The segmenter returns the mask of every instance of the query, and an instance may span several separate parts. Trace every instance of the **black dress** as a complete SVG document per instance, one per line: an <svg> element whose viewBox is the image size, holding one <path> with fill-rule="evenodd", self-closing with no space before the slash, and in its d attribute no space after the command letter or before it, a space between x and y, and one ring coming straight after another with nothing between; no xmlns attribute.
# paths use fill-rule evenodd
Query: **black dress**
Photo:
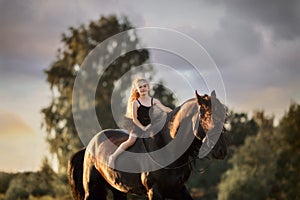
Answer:
<svg viewBox="0 0 300 200"><path fill-rule="evenodd" d="M147 126L147 125L151 124L150 128L146 131L144 131L134 123L132 119L127 117L124 117L123 126L122 128L126 130L131 134L135 135L137 137L146 137L146 138L154 135L160 132L160 131L164 126L166 121L167 115L166 113L162 111L153 104L153 98L151 98L151 106L144 106L138 99L139 106L137 110L137 118L143 126Z"/></svg>
<svg viewBox="0 0 300 200"><path fill-rule="evenodd" d="M152 109L153 103L153 98L151 98L151 106L144 106L137 98L137 101L139 104L140 105L137 110L137 118L139 121L143 126L147 126L147 125L151 124L150 112L149 114L151 107Z"/></svg>

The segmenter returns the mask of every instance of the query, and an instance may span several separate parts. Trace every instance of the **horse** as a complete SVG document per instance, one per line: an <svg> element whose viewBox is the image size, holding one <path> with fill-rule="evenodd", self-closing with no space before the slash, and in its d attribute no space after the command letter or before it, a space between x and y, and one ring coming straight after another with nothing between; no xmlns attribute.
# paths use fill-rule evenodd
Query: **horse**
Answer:
<svg viewBox="0 0 300 200"><path fill-rule="evenodd" d="M127 193L139 195L143 195L150 200L177 199L181 199L193 200L185 185L195 165L195 160L208 154L216 159L225 159L227 152L227 147L224 135L225 131L224 124L226 113L224 105L218 100L214 91L209 95L199 95L196 90L195 98L188 100L168 114L161 130L156 134L151 133L149 137L138 138L135 144L117 158L114 166L108 166L107 162L109 157L121 143L128 138L128 134L125 130L119 129L107 129L100 132L94 136L86 147L73 155L68 162L68 174L69 182L74 200L83 200L106 199L108 190L112 191L114 200L127 200Z"/></svg>

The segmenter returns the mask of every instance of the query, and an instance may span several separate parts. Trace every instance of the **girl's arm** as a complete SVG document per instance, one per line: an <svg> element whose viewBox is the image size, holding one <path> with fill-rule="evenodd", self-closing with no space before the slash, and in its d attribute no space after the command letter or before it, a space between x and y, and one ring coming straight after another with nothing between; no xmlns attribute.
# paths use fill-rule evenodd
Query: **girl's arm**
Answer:
<svg viewBox="0 0 300 200"><path fill-rule="evenodd" d="M146 127L141 124L140 122L137 118L137 111L138 107L138 103L136 100L134 101L133 102L132 108L133 112L133 122L140 128L144 131L146 131L150 126L150 124L147 126Z"/></svg>
<svg viewBox="0 0 300 200"><path fill-rule="evenodd" d="M163 111L168 113L172 111L172 109L162 104L159 100L154 98L153 101L154 105L156 105Z"/></svg>

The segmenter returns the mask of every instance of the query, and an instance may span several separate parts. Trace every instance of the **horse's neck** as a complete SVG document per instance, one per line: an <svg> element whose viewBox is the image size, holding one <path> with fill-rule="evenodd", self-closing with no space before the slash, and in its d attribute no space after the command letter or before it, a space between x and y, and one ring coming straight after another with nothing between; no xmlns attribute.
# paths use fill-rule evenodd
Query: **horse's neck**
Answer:
<svg viewBox="0 0 300 200"><path fill-rule="evenodd" d="M168 125L169 131L168 131L170 135L171 138L175 138L178 133L180 127L184 126L184 131L187 132L187 129L191 127L192 125L192 118L195 113L196 111L197 113L197 107L198 107L193 99L190 99L172 111L170 116L168 120L169 121L167 125ZM192 130L188 130L189 134Z"/></svg>
<svg viewBox="0 0 300 200"><path fill-rule="evenodd" d="M193 169L193 165L198 157L200 148L202 144L202 142L196 139L194 139L194 140L189 148L177 159L172 163L165 168L168 169L174 169L178 171L178 173L182 173L182 170L191 170Z"/></svg>
<svg viewBox="0 0 300 200"><path fill-rule="evenodd" d="M188 101L184 103L184 104L173 111L175 113L172 113L172 117L169 122L168 131L168 136L166 141L171 142L178 136L180 139L176 142L183 143L187 143L191 142L189 146L188 145L186 149L183 149L182 155L173 163L170 165L174 167L182 166L186 166L190 161L190 159L194 160L198 156L199 150L203 142L195 138L193 131L192 117L196 114L198 106L191 100Z"/></svg>
<svg viewBox="0 0 300 200"><path fill-rule="evenodd" d="M154 138L151 139L151 138L145 140L148 145L149 149L150 150L154 151L163 147L167 145L171 142L172 142L176 135L180 124L181 116L181 112L180 114L181 108L181 106L177 107L167 115L166 121L162 129L156 134L155 134Z"/></svg>

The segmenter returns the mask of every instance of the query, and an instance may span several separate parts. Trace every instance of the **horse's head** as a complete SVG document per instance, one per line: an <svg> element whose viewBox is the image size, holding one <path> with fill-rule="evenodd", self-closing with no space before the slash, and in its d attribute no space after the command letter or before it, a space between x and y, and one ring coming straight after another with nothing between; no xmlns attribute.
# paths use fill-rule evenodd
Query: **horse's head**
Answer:
<svg viewBox="0 0 300 200"><path fill-rule="evenodd" d="M199 125L195 131L194 129L194 133L197 138L202 140L203 142L202 146L200 150L200 154L207 155L209 152L214 158L219 159L224 159L227 153L227 146L224 137L224 130L225 132L224 124L226 116L226 110L223 104L217 99L215 91L211 92L211 96L205 94L202 96L197 93L197 90L195 93L197 103L199 107L198 109L199 115Z"/></svg>

